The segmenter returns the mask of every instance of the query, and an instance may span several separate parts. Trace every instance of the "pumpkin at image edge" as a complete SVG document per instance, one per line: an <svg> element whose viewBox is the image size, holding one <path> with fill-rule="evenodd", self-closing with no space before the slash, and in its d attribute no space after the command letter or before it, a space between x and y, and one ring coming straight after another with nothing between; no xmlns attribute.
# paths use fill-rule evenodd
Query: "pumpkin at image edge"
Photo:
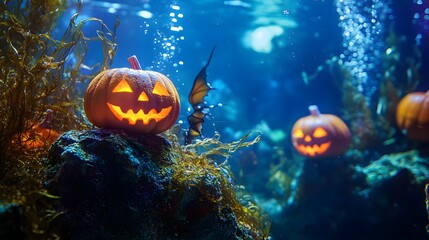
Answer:
<svg viewBox="0 0 429 240"><path fill-rule="evenodd" d="M121 129L130 133L156 134L168 130L177 120L180 110L180 100L176 89L172 82L164 75L158 72L141 70L140 66L135 56L129 58L132 68L116 68L103 71L94 78L89 85L85 93L84 100L84 110L89 121L97 127L108 129Z"/></svg>
<svg viewBox="0 0 429 240"><path fill-rule="evenodd" d="M341 119L334 115L330 114L321 114L316 105L313 105L308 107L311 115L298 119L292 127L291 135L291 139L294 147L298 153L304 156L312 158L320 158L341 155L348 149L350 142L350 132L346 124Z"/></svg>
<svg viewBox="0 0 429 240"><path fill-rule="evenodd" d="M415 92L407 94L404 98L402 98L397 107L396 118L398 126L401 130L409 139L422 142L429 142L429 89L426 93L422 92Z"/></svg>

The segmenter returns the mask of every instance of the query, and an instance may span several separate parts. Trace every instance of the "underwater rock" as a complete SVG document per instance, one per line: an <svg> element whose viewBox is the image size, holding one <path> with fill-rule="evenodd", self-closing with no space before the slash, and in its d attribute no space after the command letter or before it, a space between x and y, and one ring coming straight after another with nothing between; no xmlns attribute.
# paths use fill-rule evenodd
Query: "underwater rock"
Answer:
<svg viewBox="0 0 429 240"><path fill-rule="evenodd" d="M421 184L429 179L429 159L419 156L419 152L417 150L413 150L408 152L389 154L385 155L380 158L372 163L361 170L366 176L368 184L371 185L375 185L380 183L385 180L390 179L397 175L402 171L406 169L411 173L417 184Z"/></svg>
<svg viewBox="0 0 429 240"><path fill-rule="evenodd" d="M297 180L297 193L290 205L286 204L288 199L284 198L285 202L284 207L277 218L273 218L271 234L281 239L301 239L340 240L344 239L353 240L406 239L427 239L426 226L428 222L426 213L424 185L429 178L429 159L417 151L385 155L364 168L351 165L354 159L345 157L320 159L305 159L301 174Z"/></svg>
<svg viewBox="0 0 429 240"><path fill-rule="evenodd" d="M15 204L11 204L3 205L0 204L0 239L24 239L25 235L24 230L24 225L25 227L24 220L23 209L19 205Z"/></svg>
<svg viewBox="0 0 429 240"><path fill-rule="evenodd" d="M424 157L416 150L405 152L385 155L380 158L369 165L362 169L355 169L366 175L367 186L360 192L360 196L364 198L368 205L367 207L370 211L368 218L367 228L369 232L373 231L377 233L372 235L373 239L423 239L427 238L425 227L427 223L427 216L425 212L425 196L424 185L429 178L429 159Z"/></svg>
<svg viewBox="0 0 429 240"><path fill-rule="evenodd" d="M80 239L251 239L251 232L236 216L231 205L219 204L218 199L222 199L222 189L220 175L215 173L188 179L178 184L173 173L178 160L171 145L164 137L153 135L130 136L120 131L108 130L90 130L88 131L70 131L62 135L51 147L47 160L46 187L51 193L60 197L57 211L64 212L59 218L65 238Z"/></svg>
<svg viewBox="0 0 429 240"><path fill-rule="evenodd" d="M291 182L295 182L296 186L296 194L293 199L289 198L285 199L286 204L276 223L273 220L272 232L273 236L280 236L280 239L296 239L305 240L316 239L320 240L353 239L365 239L364 235L354 226L359 226L366 221L368 209L367 211L365 202L354 194L353 187L362 183L364 179L354 175L346 159L342 157L332 157L334 158L315 159L309 158L303 159L302 173L296 176Z"/></svg>

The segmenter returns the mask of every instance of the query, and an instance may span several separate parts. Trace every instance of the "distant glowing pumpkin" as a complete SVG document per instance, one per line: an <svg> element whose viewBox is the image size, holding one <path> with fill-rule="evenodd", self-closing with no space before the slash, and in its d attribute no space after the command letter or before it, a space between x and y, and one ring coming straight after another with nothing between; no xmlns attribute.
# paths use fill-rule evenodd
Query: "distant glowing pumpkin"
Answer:
<svg viewBox="0 0 429 240"><path fill-rule="evenodd" d="M405 135L409 138L413 140L424 142L429 142L429 91L425 92L417 92L411 93L402 98L397 107L396 118L398 126Z"/></svg>
<svg viewBox="0 0 429 240"><path fill-rule="evenodd" d="M315 104L309 107L311 115L298 119L294 125L291 132L291 139L294 147L301 155L313 158L326 157L340 155L346 151L350 143L350 132L346 124L341 119L334 115L330 114L321 114Z"/></svg>
<svg viewBox="0 0 429 240"><path fill-rule="evenodd" d="M128 132L150 134L155 134L168 130L176 121L180 111L180 100L176 89L172 82L164 75L160 73L152 71L145 71L141 69L136 57L133 56L128 59L133 68L118 68L103 71L95 77L87 88L84 99L84 109L88 119L92 123L97 127L109 129L121 129Z"/></svg>

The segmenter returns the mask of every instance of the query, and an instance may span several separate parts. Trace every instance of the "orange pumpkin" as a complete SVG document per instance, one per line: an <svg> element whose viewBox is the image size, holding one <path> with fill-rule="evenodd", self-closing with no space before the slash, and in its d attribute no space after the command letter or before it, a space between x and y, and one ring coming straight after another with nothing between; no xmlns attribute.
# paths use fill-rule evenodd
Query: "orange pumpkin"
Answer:
<svg viewBox="0 0 429 240"><path fill-rule="evenodd" d="M164 131L170 128L177 120L180 110L180 100L176 89L172 82L164 75L160 73L152 71L145 71L141 69L136 57L133 56L128 59L133 68L118 68L103 71L92 80L87 89L84 98L84 109L88 119L92 123L97 127L111 129L121 129L128 132L150 134L156 134Z"/></svg>
<svg viewBox="0 0 429 240"><path fill-rule="evenodd" d="M294 147L301 155L313 158L333 156L339 155L343 153L347 150L350 143L350 132L346 124L341 119L334 115L330 114L321 114L315 104L309 107L311 115L298 119L294 125L291 132L291 139Z"/></svg>
<svg viewBox="0 0 429 240"><path fill-rule="evenodd" d="M52 129L46 128L40 126L37 126L33 127L32 131L28 131L21 134L20 137L19 141L21 145L28 149L36 149L51 145L56 140L57 140L61 134L56 131Z"/></svg>
<svg viewBox="0 0 429 240"><path fill-rule="evenodd" d="M417 92L411 93L402 98L397 107L396 117L397 123L402 132L409 138L413 140L425 142L429 142L429 91L425 92Z"/></svg>
<svg viewBox="0 0 429 240"><path fill-rule="evenodd" d="M45 114L43 121L41 123L33 125L30 129L24 132L15 135L12 141L12 143L21 145L23 147L30 150L36 150L40 148L48 147L59 138L61 134L54 130L50 128L53 120L53 112L51 109L47 109L44 114ZM32 123L27 123L30 124Z"/></svg>

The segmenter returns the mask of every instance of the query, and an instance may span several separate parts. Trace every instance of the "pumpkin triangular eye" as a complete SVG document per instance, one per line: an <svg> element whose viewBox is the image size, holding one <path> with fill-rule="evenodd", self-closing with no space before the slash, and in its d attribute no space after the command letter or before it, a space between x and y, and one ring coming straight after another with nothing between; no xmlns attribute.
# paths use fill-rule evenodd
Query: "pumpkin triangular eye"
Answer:
<svg viewBox="0 0 429 240"><path fill-rule="evenodd" d="M165 88L160 82L156 82L153 90L152 93L155 94L162 96L166 96L170 95L168 91Z"/></svg>
<svg viewBox="0 0 429 240"><path fill-rule="evenodd" d="M293 137L298 138L303 138L304 136L304 134L302 130L300 129L296 130L293 134Z"/></svg>
<svg viewBox="0 0 429 240"><path fill-rule="evenodd" d="M133 92L133 91L130 86L127 82L126 80L121 80L118 84L112 91L112 93L123 92L129 92L129 93Z"/></svg>
<svg viewBox="0 0 429 240"><path fill-rule="evenodd" d="M149 99L146 93L144 91L139 95L138 100L139 101L149 101Z"/></svg>
<svg viewBox="0 0 429 240"><path fill-rule="evenodd" d="M314 137L319 138L327 136L327 132L322 128L321 127L317 127L314 132L313 135Z"/></svg>

